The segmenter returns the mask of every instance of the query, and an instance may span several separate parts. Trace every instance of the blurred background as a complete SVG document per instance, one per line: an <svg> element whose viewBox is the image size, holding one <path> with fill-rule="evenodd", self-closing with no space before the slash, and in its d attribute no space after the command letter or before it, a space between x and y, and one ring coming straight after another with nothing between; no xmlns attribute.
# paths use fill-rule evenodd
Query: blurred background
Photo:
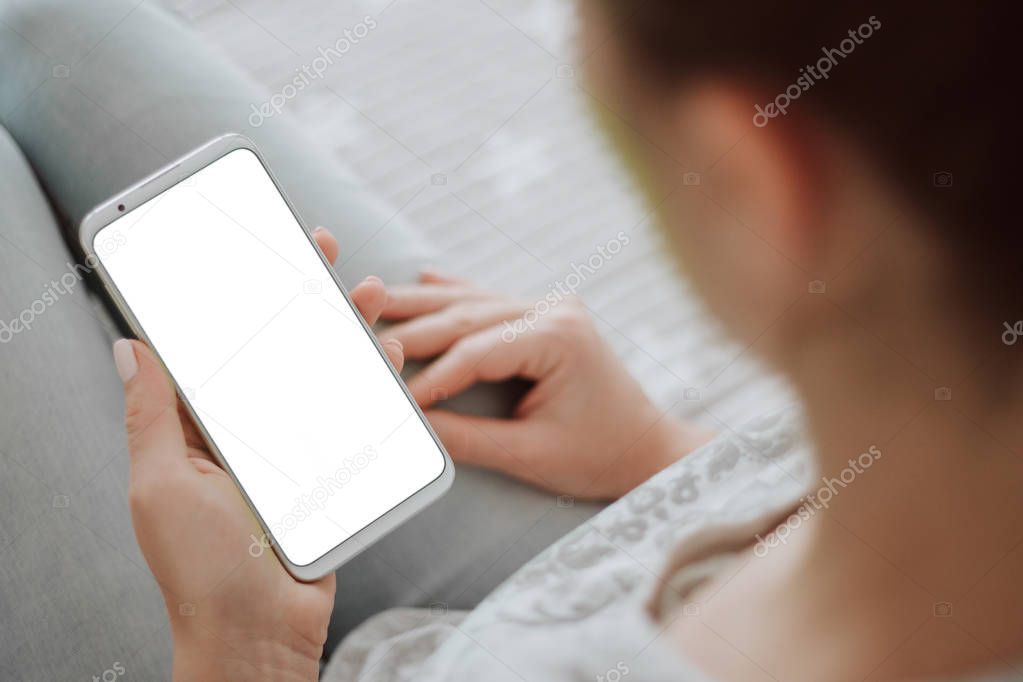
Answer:
<svg viewBox="0 0 1023 682"><path fill-rule="evenodd" d="M351 167L440 252L438 265L485 287L537 300L623 230L631 242L584 280L578 290L602 332L659 406L721 430L791 399L784 387L755 366L748 350L725 341L674 273L646 206L591 120L590 109L603 106L587 91L575 45L576 19L572 0L381 0L338 3L327 0L163 0L164 4L270 92L291 95L281 109L315 141ZM312 78L301 74L341 39L347 51ZM284 89L296 76L309 84L296 92Z"/></svg>

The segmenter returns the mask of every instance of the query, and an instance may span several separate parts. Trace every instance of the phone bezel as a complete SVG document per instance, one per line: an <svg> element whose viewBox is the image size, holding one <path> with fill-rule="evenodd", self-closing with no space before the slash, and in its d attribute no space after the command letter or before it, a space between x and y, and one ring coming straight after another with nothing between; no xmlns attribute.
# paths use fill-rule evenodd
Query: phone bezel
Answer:
<svg viewBox="0 0 1023 682"><path fill-rule="evenodd" d="M437 478L319 558L306 565L297 565L290 561L274 540L270 529L201 422L181 387L176 382L104 267L95 250L94 240L100 230L122 216L231 152L242 149L252 152L260 162L349 305L358 312L340 278L315 243L307 226L254 144L247 138L238 134L229 134L214 139L190 153L167 165L89 212L80 223L79 240L89 266L96 271L108 295L137 337L147 343L159 360L211 452L235 483L260 525L265 538L284 567L296 579L307 582L326 576L443 496L453 483L455 471L450 457L398 373L390 362L375 335L360 313L357 317L417 415L427 429L444 461L443 469Z"/></svg>

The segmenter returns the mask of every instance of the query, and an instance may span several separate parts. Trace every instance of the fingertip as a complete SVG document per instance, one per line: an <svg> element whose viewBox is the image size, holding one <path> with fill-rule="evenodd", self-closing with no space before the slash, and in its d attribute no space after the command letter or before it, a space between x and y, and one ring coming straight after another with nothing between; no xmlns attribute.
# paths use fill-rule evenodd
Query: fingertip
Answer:
<svg viewBox="0 0 1023 682"><path fill-rule="evenodd" d="M127 384L138 372L138 360L132 343L129 339L117 339L113 345L113 357L116 370L123 384Z"/></svg>
<svg viewBox="0 0 1023 682"><path fill-rule="evenodd" d="M336 262L339 252L339 245L335 238L326 228L319 226L313 230L312 235L314 240L329 262L332 264Z"/></svg>
<svg viewBox="0 0 1023 682"><path fill-rule="evenodd" d="M449 273L430 265L420 268L419 275L421 283L430 284L444 284L470 286L469 281L464 278Z"/></svg>
<svg viewBox="0 0 1023 682"><path fill-rule="evenodd" d="M125 387L125 424L129 450L133 457L166 462L174 459L186 449L180 416L177 409L177 396L170 380L160 362L148 346L137 340L124 340L115 345L115 361L118 365L118 372L122 377L129 374L124 363L135 362L134 372L127 381ZM146 469L157 470L152 465L146 465Z"/></svg>
<svg viewBox="0 0 1023 682"><path fill-rule="evenodd" d="M404 352L403 345L399 340L391 338L383 342L384 350L395 369L400 372L403 368L404 362Z"/></svg>
<svg viewBox="0 0 1023 682"><path fill-rule="evenodd" d="M418 406L425 411L430 406L423 398L419 383L417 380L418 375L413 375L406 383L407 388Z"/></svg>
<svg viewBox="0 0 1023 682"><path fill-rule="evenodd" d="M410 380L408 384L409 390L417 404L424 410L433 406L436 400L432 390L422 380L417 380L419 375Z"/></svg>
<svg viewBox="0 0 1023 682"><path fill-rule="evenodd" d="M447 436L445 427L446 425L444 418L444 410L437 408L432 408L422 407L423 414L427 419L434 430L443 442ZM454 459L454 454L449 452ZM447 446L446 441L444 446Z"/></svg>
<svg viewBox="0 0 1023 682"><path fill-rule="evenodd" d="M141 375L148 375L154 367L162 373L162 368L154 353L147 344L139 340L122 338L116 341L113 346L114 363L119 376L124 384L129 384L132 380Z"/></svg>
<svg viewBox="0 0 1023 682"><path fill-rule="evenodd" d="M452 278L448 277L432 266L425 266L419 269L419 281L422 283L442 283L452 281Z"/></svg>
<svg viewBox="0 0 1023 682"><path fill-rule="evenodd" d="M162 364L148 345L140 340L122 339L114 343L114 358L118 373L127 388L129 398L144 397L148 399L158 398L161 402L165 399L176 399L173 387Z"/></svg>
<svg viewBox="0 0 1023 682"><path fill-rule="evenodd" d="M153 364L160 364L156 356L147 343L137 339L133 339L128 341L131 345L140 368L144 365Z"/></svg>
<svg viewBox="0 0 1023 682"><path fill-rule="evenodd" d="M365 300L373 305L382 308L385 304L388 296L387 289L379 278L368 278L359 285Z"/></svg>
<svg viewBox="0 0 1023 682"><path fill-rule="evenodd" d="M424 409L424 414L439 439L454 462L462 464L478 464L471 448L467 447L467 435L464 428L459 428L462 423L457 418L453 419L450 411L438 408Z"/></svg>
<svg viewBox="0 0 1023 682"><path fill-rule="evenodd" d="M359 309L366 321L371 325L377 322L386 303L389 295L382 281L379 277L371 276L365 279L350 292L353 301Z"/></svg>

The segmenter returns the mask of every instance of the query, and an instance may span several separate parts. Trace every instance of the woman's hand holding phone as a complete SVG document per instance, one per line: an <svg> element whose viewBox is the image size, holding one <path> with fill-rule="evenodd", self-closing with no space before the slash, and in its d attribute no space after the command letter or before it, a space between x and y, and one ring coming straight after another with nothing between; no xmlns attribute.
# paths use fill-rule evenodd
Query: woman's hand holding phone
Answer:
<svg viewBox="0 0 1023 682"><path fill-rule="evenodd" d="M401 321L381 335L388 358L400 371L405 357L436 359L409 382L409 387L455 460L495 469L553 491L583 498L614 499L707 439L709 434L661 415L595 332L581 305L569 298L527 325L518 323L532 306L482 292L457 279L427 273L419 284L387 290L379 279L370 278L351 291L351 298L370 325L381 317ZM287 680L316 679L334 599L335 581L333 574L315 583L299 583L286 572L264 541L259 525L231 479L210 454L151 349L137 341L118 341L113 354L125 386L127 435L131 459L129 498L138 543L163 594L174 636L174 679L226 680L259 677ZM520 376L536 382L511 419L468 417L434 407L436 403L480 381L499 381ZM339 245L321 228L313 236L331 263L337 258Z"/></svg>
<svg viewBox="0 0 1023 682"><path fill-rule="evenodd" d="M426 272L418 285L392 287L382 317L398 323L381 333L381 339L401 341L407 359L437 358L407 383L454 461L490 468L551 491L584 499L617 499L647 478L708 440L712 434L698 427L682 424L657 409L597 333L582 303L567 297L547 307L545 314L533 303L504 298L480 290L459 279ZM510 420L460 415L437 407L438 403L461 392L479 381L495 382L517 377L536 382Z"/></svg>
<svg viewBox="0 0 1023 682"><path fill-rule="evenodd" d="M125 384L127 432L131 463L129 498L138 543L163 594L174 637L174 679L209 680L247 679L313 680L318 678L319 662L334 601L335 581L333 574L315 583L299 583L286 572L264 541L258 523L230 477L219 467L184 411L167 376L149 348L139 341L119 341L113 349L118 370ZM387 292L380 279L370 278L351 291L351 298L370 325L379 317L387 302ZM339 245L325 229L314 232L314 238L331 263L337 259ZM400 343L393 341L383 344L389 358L399 371L404 361Z"/></svg>

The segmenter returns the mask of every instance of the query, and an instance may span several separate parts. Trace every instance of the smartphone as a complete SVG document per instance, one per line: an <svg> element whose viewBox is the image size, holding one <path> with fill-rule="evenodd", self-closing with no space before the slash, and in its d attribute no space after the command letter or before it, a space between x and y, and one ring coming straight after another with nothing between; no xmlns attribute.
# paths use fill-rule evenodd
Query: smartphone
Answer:
<svg viewBox="0 0 1023 682"><path fill-rule="evenodd" d="M170 165L89 213L79 229L87 266L94 268L113 302L137 336L154 349L213 455L232 477L262 525L263 536L252 536L251 554L270 546L292 576L309 582L327 574L440 497L453 483L454 465L372 333L250 140L231 134L215 140Z"/></svg>

